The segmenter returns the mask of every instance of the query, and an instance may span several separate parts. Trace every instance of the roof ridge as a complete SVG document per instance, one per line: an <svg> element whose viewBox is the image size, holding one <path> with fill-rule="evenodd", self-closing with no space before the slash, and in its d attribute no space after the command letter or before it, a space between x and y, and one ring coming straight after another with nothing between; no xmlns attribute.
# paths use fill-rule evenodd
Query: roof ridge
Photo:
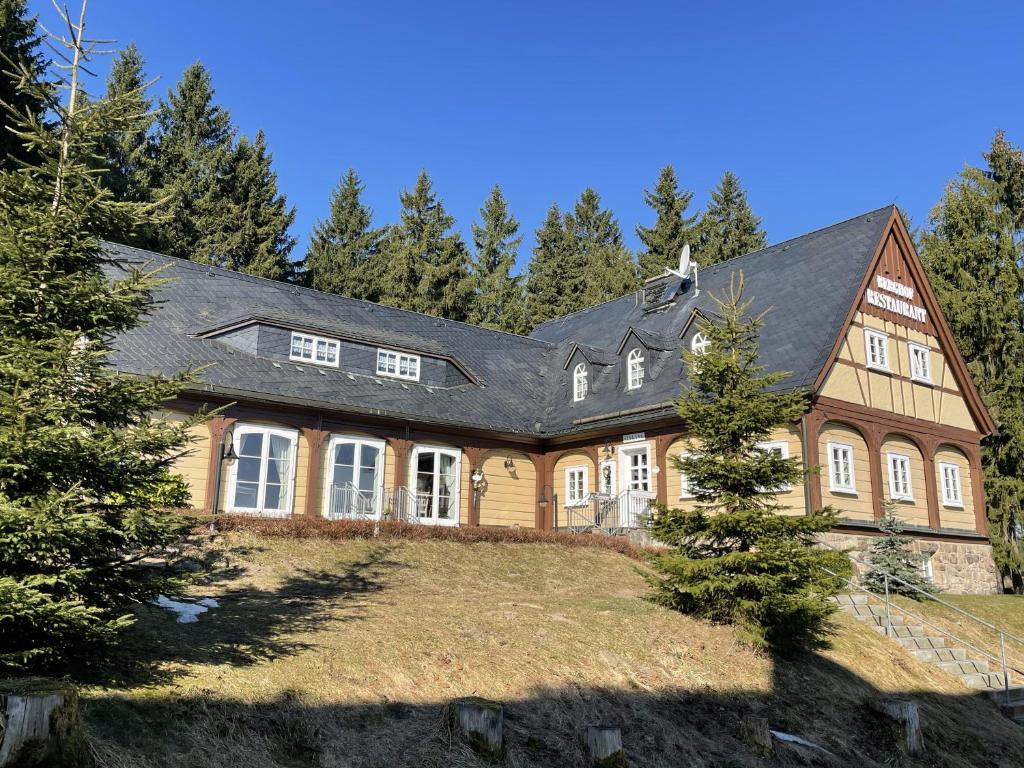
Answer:
<svg viewBox="0 0 1024 768"><path fill-rule="evenodd" d="M358 298L343 295L264 277L246 274L239 271L195 261L155 251L101 239L101 243L118 248L147 253L162 258L174 260L189 268L200 270L215 270L229 278L269 283L277 289L288 288L337 299L364 304L397 312L415 315L454 324L489 333L511 336L549 347L554 343L527 335L522 335L437 316Z"/></svg>

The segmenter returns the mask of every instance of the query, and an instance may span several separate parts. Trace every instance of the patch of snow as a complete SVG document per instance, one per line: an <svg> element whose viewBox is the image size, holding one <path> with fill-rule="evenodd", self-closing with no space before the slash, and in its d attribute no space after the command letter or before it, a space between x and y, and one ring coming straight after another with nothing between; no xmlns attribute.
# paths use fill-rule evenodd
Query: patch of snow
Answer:
<svg viewBox="0 0 1024 768"><path fill-rule="evenodd" d="M204 598L194 602L185 602L173 600L164 595L159 595L152 603L175 613L177 623L194 623L198 621L198 616L212 608L220 607L218 601L213 598Z"/></svg>
<svg viewBox="0 0 1024 768"><path fill-rule="evenodd" d="M794 743L798 745L815 749L831 754L824 748L799 736L794 735L779 731L771 730L770 733L780 741Z"/></svg>

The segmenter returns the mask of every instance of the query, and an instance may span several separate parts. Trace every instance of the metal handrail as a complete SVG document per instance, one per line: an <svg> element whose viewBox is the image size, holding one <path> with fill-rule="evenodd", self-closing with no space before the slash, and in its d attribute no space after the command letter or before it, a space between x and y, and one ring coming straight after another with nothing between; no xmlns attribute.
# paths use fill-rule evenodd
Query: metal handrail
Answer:
<svg viewBox="0 0 1024 768"><path fill-rule="evenodd" d="M888 637L893 637L893 629L891 613L892 608L906 616L916 620L974 651L984 657L1000 665L1003 677L1004 704L1009 706L1010 671L1024 677L1024 671L1007 663L1004 636L1008 634L981 619L961 610L961 612L998 632L1000 636L1001 655L998 657L991 653L958 636L947 629L891 601L888 584L890 577L904 583L902 579L883 571L886 593L884 598L860 585L849 578L844 577L821 565L822 570L834 577L842 579L852 588L883 601L886 611L886 623L885 632Z"/></svg>

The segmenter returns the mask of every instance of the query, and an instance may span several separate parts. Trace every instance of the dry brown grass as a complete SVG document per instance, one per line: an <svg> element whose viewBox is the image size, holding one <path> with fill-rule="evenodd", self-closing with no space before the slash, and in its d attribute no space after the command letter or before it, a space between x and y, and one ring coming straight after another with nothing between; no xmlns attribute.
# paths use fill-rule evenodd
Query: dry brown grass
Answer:
<svg viewBox="0 0 1024 768"><path fill-rule="evenodd" d="M178 625L163 611L147 606L117 667L127 672L119 682L85 688L86 714L102 766L268 768L279 766L455 766L481 766L486 763L448 736L444 708L456 696L479 695L505 703L508 766L583 766L580 731L587 724L610 722L622 725L631 766L912 765L898 750L896 735L866 707L870 696L909 693L923 701L925 732L934 752L921 766L1018 766L1024 764L1024 732L942 673L914 661L884 639L844 617L833 650L779 665L739 643L733 630L694 621L650 603L639 563L607 549L546 543L532 544L311 536L292 538L275 531L236 530L203 545L202 557L215 568L193 592L223 601L196 624ZM767 717L774 726L825 746L834 756L782 747L773 760L758 762L739 741L739 719L751 714Z"/></svg>

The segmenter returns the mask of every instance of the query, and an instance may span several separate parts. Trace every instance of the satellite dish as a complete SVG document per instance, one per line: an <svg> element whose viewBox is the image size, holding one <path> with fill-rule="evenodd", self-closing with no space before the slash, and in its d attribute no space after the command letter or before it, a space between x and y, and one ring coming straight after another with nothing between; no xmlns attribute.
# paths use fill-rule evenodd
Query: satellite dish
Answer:
<svg viewBox="0 0 1024 768"><path fill-rule="evenodd" d="M691 259L690 254L690 246L687 242L683 247L680 254L678 274L683 277L687 276L690 268Z"/></svg>

